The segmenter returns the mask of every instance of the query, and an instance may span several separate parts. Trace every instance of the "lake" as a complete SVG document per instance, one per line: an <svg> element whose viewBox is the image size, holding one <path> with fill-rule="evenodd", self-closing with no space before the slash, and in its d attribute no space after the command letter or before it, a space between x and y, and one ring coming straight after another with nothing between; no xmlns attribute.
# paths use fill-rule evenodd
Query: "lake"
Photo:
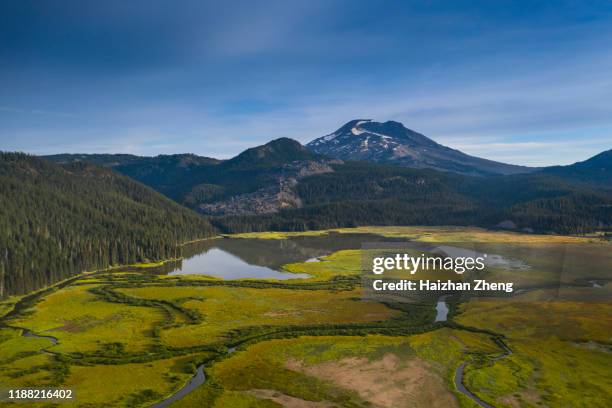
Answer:
<svg viewBox="0 0 612 408"><path fill-rule="evenodd" d="M220 248L214 247L207 251L196 255L181 262L179 266L168 274L173 275L181 275L196 274L207 275L229 279L242 279L247 278L270 279L287 280L285 279L308 278L310 275L284 272L278 271L266 266L261 266L249 263L237 256Z"/></svg>
<svg viewBox="0 0 612 408"><path fill-rule="evenodd" d="M283 270L282 265L299 262L316 262L321 257L342 249L360 249L363 242L382 242L399 241L372 234L330 234L322 236L293 237L286 239L264 239L220 238L198 242L184 247L183 255L184 259L176 264L168 273L172 275L205 275L218 277L226 279L276 279L280 280L309 278L307 274L290 273Z"/></svg>
<svg viewBox="0 0 612 408"><path fill-rule="evenodd" d="M591 286L594 280L598 285L610 279L611 253L606 245L564 244L536 244L525 242L504 243L468 243L462 242L428 243L411 241L399 238L394 239L373 234L347 234L331 233L327 235L292 237L285 239L266 239L220 238L203 241L188 245L183 248L183 260L167 267L162 272L174 275L205 275L229 279L275 279L280 280L309 278L304 274L295 274L284 271L282 265L298 262L316 262L322 257L339 250L350 249L360 249L365 244L387 248L402 248L415 255L425 252L432 252L448 256L471 256L488 254L486 277L490 280L515 282L515 288L536 287L582 283ZM464 275L464 279L481 277Z"/></svg>

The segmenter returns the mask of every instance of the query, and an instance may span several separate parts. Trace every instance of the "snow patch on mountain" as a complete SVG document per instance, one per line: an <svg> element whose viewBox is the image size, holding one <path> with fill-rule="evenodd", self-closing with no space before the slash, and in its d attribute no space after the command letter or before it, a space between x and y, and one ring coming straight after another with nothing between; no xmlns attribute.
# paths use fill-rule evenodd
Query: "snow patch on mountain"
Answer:
<svg viewBox="0 0 612 408"><path fill-rule="evenodd" d="M352 120L333 133L316 139L306 145L313 152L330 157L346 160L368 161L417 168L430 168L472 175L513 174L530 172L535 169L525 167L506 164L470 156L459 151L439 144L421 134L404 127L401 123L392 121L382 123L369 120Z"/></svg>

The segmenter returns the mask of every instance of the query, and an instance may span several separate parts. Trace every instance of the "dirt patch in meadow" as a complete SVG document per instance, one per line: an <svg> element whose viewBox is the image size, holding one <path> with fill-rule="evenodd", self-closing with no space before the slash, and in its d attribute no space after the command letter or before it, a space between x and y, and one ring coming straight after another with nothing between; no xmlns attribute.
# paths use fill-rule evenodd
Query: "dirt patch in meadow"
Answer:
<svg viewBox="0 0 612 408"><path fill-rule="evenodd" d="M401 360L394 354L386 354L381 359L373 361L363 358L347 358L337 361L332 361L309 366L300 361L294 360L287 361L286 368L328 381L340 387L354 391L363 399L379 407L392 408L417 407L437 408L458 407L458 403L455 397L448 389L442 377L433 370L429 363L419 358L412 358L405 360Z"/></svg>
<svg viewBox="0 0 612 408"><path fill-rule="evenodd" d="M287 408L334 408L338 406L330 402L324 401L317 402L313 401L309 401L298 398L281 393L275 390L265 389L254 389L247 391L249 394L259 398L271 400Z"/></svg>
<svg viewBox="0 0 612 408"><path fill-rule="evenodd" d="M116 322L128 317L131 317L131 314L127 312L121 313L116 313L109 316L103 319L99 319L89 315L83 316L73 320L64 320L62 326L53 329L53 330L70 332L71 333L77 333L86 331L97 326L109 323Z"/></svg>
<svg viewBox="0 0 612 408"><path fill-rule="evenodd" d="M540 405L542 401L538 392L534 390L524 390L515 394L506 395L498 400L512 407L519 408L525 406L525 402L526 402L533 406Z"/></svg>

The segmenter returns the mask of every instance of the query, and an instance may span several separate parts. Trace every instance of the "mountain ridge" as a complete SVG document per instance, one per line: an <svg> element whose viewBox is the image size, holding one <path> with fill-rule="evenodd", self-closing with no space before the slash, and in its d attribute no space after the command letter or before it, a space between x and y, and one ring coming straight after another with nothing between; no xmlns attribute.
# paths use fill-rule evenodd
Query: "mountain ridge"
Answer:
<svg viewBox="0 0 612 408"><path fill-rule="evenodd" d="M368 161L405 167L420 168L431 168L436 170L447 171L468 175L485 176L499 174L517 174L533 172L538 169L503 163L468 155L458 150L440 144L422 134L407 128L401 123L393 121L379 122L368 119L356 119L348 122L333 133L316 139L306 144L307 148L316 153L344 160L359 161Z"/></svg>
<svg viewBox="0 0 612 408"><path fill-rule="evenodd" d="M598 187L606 188L612 190L612 149L602 152L585 160L577 162L573 164L564 166L552 166L544 168L539 172L552 175L576 182Z"/></svg>
<svg viewBox="0 0 612 408"><path fill-rule="evenodd" d="M230 159L221 161L197 156L175 155L138 159L128 156L126 164L114 165L112 169L136 179L182 204L212 218L216 226L227 232L240 232L252 229L307 229L370 224L374 225L440 223L483 226L510 225L509 221L518 228L543 232L575 233L609 228L612 223L612 188L608 174L612 155L605 153L573 165L529 170L531 172L505 175L485 173L467 175L461 172L427 168L414 168L369 161L343 161L313 152L292 139L282 138L246 150ZM440 145L422 135L407 129L398 122L379 123L356 119L344 125L337 133L381 135L387 137L386 133L395 133L401 143L435 149ZM594 183L588 183L592 171L601 177ZM117 161L117 157L105 157L103 161L110 163ZM86 160L87 156L82 155L75 160ZM332 133L327 140L338 136Z"/></svg>

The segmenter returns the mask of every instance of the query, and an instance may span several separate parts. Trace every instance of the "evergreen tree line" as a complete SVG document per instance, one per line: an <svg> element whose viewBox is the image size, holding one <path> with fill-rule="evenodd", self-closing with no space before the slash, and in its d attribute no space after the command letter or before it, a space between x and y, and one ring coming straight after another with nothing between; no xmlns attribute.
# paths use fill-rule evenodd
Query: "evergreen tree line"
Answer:
<svg viewBox="0 0 612 408"><path fill-rule="evenodd" d="M113 265L128 264L178 257L180 253L179 243L215 234L214 229L207 220L143 185L117 173L88 164L78 163L60 166L38 158L19 153L0 153L0 297L15 294L22 294L51 284L83 271L105 268Z"/></svg>
<svg viewBox="0 0 612 408"><path fill-rule="evenodd" d="M493 228L503 221L510 220L520 229L525 228L538 232L550 232L566 234L581 234L599 230L609 230L612 225L612 195L546 175L527 175L483 178L469 177L430 170L420 170L356 163L335 166L335 172L313 176L301 180L296 188L304 207L297 209L286 209L274 214L251 216L236 216L215 218L211 221L223 232L230 233L273 230L290 231L371 225L475 225Z"/></svg>

